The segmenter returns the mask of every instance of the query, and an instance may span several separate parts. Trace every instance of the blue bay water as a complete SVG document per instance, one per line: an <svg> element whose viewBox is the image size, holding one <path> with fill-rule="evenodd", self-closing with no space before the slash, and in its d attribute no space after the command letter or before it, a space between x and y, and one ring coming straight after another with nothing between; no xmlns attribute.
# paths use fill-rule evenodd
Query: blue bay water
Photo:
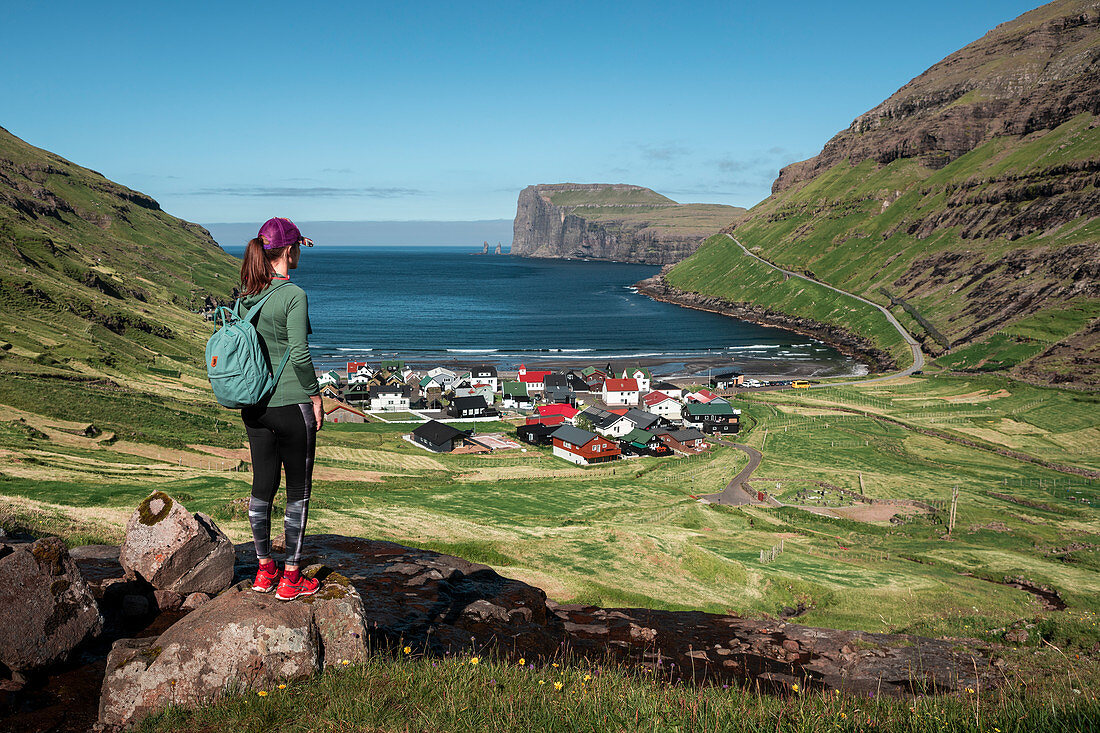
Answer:
<svg viewBox="0 0 1100 733"><path fill-rule="evenodd" d="M605 362L639 359L666 363L657 373L693 372L693 365L718 361L752 374L821 376L859 372L859 364L822 343L795 333L654 301L633 291L631 285L658 272L654 266L589 261L547 260L475 254L465 247L370 247L304 248L300 266L291 277L308 292L313 333L310 342L317 365L328 369L355 359L374 360L396 356L418 363L486 361L505 368L541 361ZM239 257L244 248L226 247Z"/></svg>

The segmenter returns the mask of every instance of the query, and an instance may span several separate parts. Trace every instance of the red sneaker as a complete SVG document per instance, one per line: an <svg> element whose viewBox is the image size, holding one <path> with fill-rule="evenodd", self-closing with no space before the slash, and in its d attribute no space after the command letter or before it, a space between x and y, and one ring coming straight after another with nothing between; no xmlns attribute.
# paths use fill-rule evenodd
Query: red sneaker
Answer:
<svg viewBox="0 0 1100 733"><path fill-rule="evenodd" d="M320 582L313 578L309 578L300 574L298 580L294 582L289 581L285 574L280 578L275 595L277 599L287 601L295 599L299 597L313 595L320 589Z"/></svg>
<svg viewBox="0 0 1100 733"><path fill-rule="evenodd" d="M269 570L265 570L262 564L259 568L252 589L261 593L267 593L274 589L282 577L282 572L276 563L268 563Z"/></svg>

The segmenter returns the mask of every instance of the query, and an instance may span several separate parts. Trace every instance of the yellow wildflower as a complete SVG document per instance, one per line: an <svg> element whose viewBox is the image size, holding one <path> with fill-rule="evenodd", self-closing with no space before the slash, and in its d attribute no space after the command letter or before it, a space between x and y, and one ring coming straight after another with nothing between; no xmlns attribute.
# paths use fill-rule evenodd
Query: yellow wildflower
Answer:
<svg viewBox="0 0 1100 733"><path fill-rule="evenodd" d="M520 664L521 666L526 664L526 659L521 657L518 662L519 666Z"/></svg>
<svg viewBox="0 0 1100 733"><path fill-rule="evenodd" d="M541 679L537 681L539 685L544 685L545 683L545 681Z"/></svg>
<svg viewBox="0 0 1100 733"><path fill-rule="evenodd" d="M257 692L258 696L262 697L266 697L268 695L268 691L262 690Z"/></svg>
<svg viewBox="0 0 1100 733"><path fill-rule="evenodd" d="M350 660L346 659L341 660L341 662L342 665L346 666L350 664Z"/></svg>
<svg viewBox="0 0 1100 733"><path fill-rule="evenodd" d="M404 654L410 654L412 650L413 649L409 646L405 646L403 650Z"/></svg>
<svg viewBox="0 0 1100 733"><path fill-rule="evenodd" d="M284 683L282 683L278 685L278 689L282 690L285 689L286 689L287 685Z"/></svg>
<svg viewBox="0 0 1100 733"><path fill-rule="evenodd" d="M797 683L793 683L791 687L792 691L797 693L799 690L799 686Z"/></svg>
<svg viewBox="0 0 1100 733"><path fill-rule="evenodd" d="M560 665L557 663L552 663L552 667L556 668Z"/></svg>
<svg viewBox="0 0 1100 733"><path fill-rule="evenodd" d="M470 659L470 664L475 665L479 664L480 658L475 656Z"/></svg>
<svg viewBox="0 0 1100 733"><path fill-rule="evenodd" d="M563 683L559 681L554 683L555 690L561 691L562 687L563 687Z"/></svg>
<svg viewBox="0 0 1100 733"><path fill-rule="evenodd" d="M591 679L591 675L586 673L583 679L585 680L583 681L588 681Z"/></svg>

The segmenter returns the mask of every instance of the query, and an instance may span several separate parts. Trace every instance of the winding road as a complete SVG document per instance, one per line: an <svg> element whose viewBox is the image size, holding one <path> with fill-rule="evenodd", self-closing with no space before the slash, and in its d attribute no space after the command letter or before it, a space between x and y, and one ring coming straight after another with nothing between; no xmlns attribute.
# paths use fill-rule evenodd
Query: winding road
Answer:
<svg viewBox="0 0 1100 733"><path fill-rule="evenodd" d="M743 486L751 475L760 464L762 459L761 452L746 445L728 442L714 437L712 442L740 450L749 456L749 462L727 485L721 492L699 497L710 502L730 506L738 506L751 503L758 503L748 489Z"/></svg>
<svg viewBox="0 0 1100 733"><path fill-rule="evenodd" d="M816 284L874 307L882 313L910 347L914 361L911 366L898 372L880 376L846 382L832 382L825 385L812 385L816 386L835 386L839 384L861 384L886 380L907 376L923 368L924 364L924 356L917 341L886 308L872 301L802 274L781 268L751 252L739 241L728 233L724 234L733 241L748 256L790 277L797 277L812 283Z"/></svg>

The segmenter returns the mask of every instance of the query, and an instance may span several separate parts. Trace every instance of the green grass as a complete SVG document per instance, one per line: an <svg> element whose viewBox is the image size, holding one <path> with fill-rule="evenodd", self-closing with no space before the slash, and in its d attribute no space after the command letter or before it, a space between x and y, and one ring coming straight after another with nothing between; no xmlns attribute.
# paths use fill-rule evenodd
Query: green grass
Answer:
<svg viewBox="0 0 1100 733"><path fill-rule="evenodd" d="M1095 687L1095 661L1060 662L1063 674L1052 681L1015 675L1003 687L912 700L795 690L770 695L748 690L664 680L620 664L594 664L576 660L526 666L481 656L475 666L470 657L422 658L415 654L400 659L378 653L361 665L330 671L309 682L290 682L285 690L253 691L196 709L172 708L143 722L140 731L317 731L321 730L420 731L794 731L807 732L882 730L919 733L948 730L979 733L1067 732L1088 730L1100 716Z"/></svg>
<svg viewBox="0 0 1100 733"><path fill-rule="evenodd" d="M746 303L840 327L849 332L867 337L874 346L886 352L904 366L911 362L910 350L901 337L881 313L871 306L799 278L788 278L774 269L744 254L736 244L724 235L715 235L707 240L693 256L677 265L666 275L670 284L683 290L716 296L735 302Z"/></svg>

